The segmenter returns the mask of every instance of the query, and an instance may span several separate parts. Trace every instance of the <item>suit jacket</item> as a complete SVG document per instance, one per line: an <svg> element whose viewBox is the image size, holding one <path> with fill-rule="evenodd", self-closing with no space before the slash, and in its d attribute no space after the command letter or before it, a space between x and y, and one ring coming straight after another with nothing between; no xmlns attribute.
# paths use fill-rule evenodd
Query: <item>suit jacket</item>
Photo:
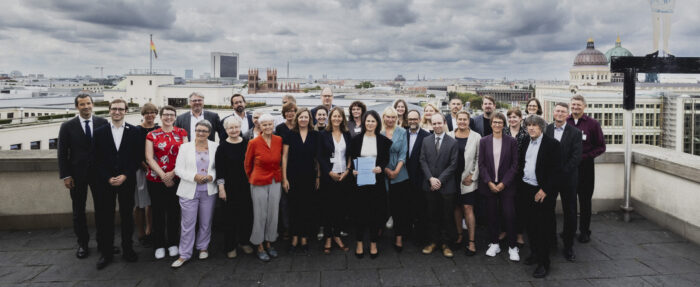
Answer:
<svg viewBox="0 0 700 287"><path fill-rule="evenodd" d="M420 161L420 156L423 140L423 139L428 136L432 134L421 128L418 128L418 133L414 145L413 150L410 150L410 131L411 130L407 129L407 153L406 168L408 172L410 181L412 185L422 187L423 183L423 174Z"/></svg>
<svg viewBox="0 0 700 287"><path fill-rule="evenodd" d="M561 153L560 160L561 158L561 169L559 169L559 176L556 177L560 179L563 186L575 186L578 181L578 167L581 159L582 147L582 132L575 127L569 124L566 124L560 141ZM547 126L545 135L554 138L554 134L555 124L553 123Z"/></svg>
<svg viewBox="0 0 700 287"><path fill-rule="evenodd" d="M59 166L59 178L63 179L67 177L80 178L87 178L92 166L92 158L91 154L93 149L93 140L88 139L83 130L80 117L77 116L61 124L59 132L57 153ZM93 115L93 128L92 133L94 139L94 130L109 123L103 118Z"/></svg>
<svg viewBox="0 0 700 287"><path fill-rule="evenodd" d="M231 115L226 116L222 118L219 124L219 131L218 131L220 142L226 139L228 136L225 130L225 128L223 124L225 120L229 117L233 116L233 112ZM248 124L249 130L249 131L253 129L254 125L251 113L246 112L246 116ZM246 137L247 131L246 134L242 134L242 137ZM253 137L248 137L249 140L253 139L251 138ZM209 139L212 140L214 139Z"/></svg>
<svg viewBox="0 0 700 287"><path fill-rule="evenodd" d="M139 168L142 157L139 151L143 149L139 146L141 134L138 128L128 123L124 123L124 129L119 150L116 149L113 137L112 129L110 124L104 125L94 131L94 154L96 171L97 171L100 183L104 184L108 184L109 178L125 174L127 182L135 183L136 170Z"/></svg>
<svg viewBox="0 0 700 287"><path fill-rule="evenodd" d="M470 129L477 132L484 137L484 129L483 114L477 116L470 119Z"/></svg>
<svg viewBox="0 0 700 287"><path fill-rule="evenodd" d="M543 135L538 151L535 172L538 184L543 191L549 195L556 193L557 182L557 178L561 164L561 152L560 143L555 139L546 135ZM519 155L519 175L524 174L523 170L525 163L525 157L527 152L527 148L532 140L529 140L524 148L524 152Z"/></svg>
<svg viewBox="0 0 700 287"><path fill-rule="evenodd" d="M332 133L325 130L320 131L319 146L317 152L317 158L319 165L321 173L321 182L328 183L332 181L329 175L333 167L333 165L330 161L333 154L335 150L335 143L333 139ZM342 134L346 147L346 151L345 156L347 161L350 162L350 149L351 137L349 131Z"/></svg>
<svg viewBox="0 0 700 287"><path fill-rule="evenodd" d="M488 187L488 182L495 182L497 171L498 175L498 180L505 185L505 189L500 192L515 194L516 186L516 179L518 168L518 147L517 142L513 137L503 134L498 171L495 170L493 151L493 135L489 135L480 139L479 152L479 166L480 172L479 189L482 194L487 195L493 195L493 193Z"/></svg>
<svg viewBox="0 0 700 287"><path fill-rule="evenodd" d="M384 192L386 192L385 180L386 176L384 172L384 168L386 168L389 162L389 153L392 143L393 142L386 137L380 134L376 135L377 139L377 149L376 166L380 167L382 171L375 175L376 181L374 187ZM349 148L351 160L353 160L361 156L361 153L364 136L364 133L361 133L354 137L350 139L351 142Z"/></svg>
<svg viewBox="0 0 700 287"><path fill-rule="evenodd" d="M448 127L448 131L454 131L455 127L453 127L452 122L452 118L451 113L448 112L445 116L445 120Z"/></svg>
<svg viewBox="0 0 700 287"><path fill-rule="evenodd" d="M198 174L196 155L195 142L192 141L181 145L178 154L174 171L175 173L181 180L178 186L176 194L180 197L188 199L194 199L197 184L194 180L196 174ZM207 183L207 187L208 195L212 195L218 193L218 189L215 182L216 178L215 159L216 151L219 144L210 140L208 143L208 151L209 163L207 173L207 175L211 175L214 180Z"/></svg>
<svg viewBox="0 0 700 287"><path fill-rule="evenodd" d="M221 126L221 121L218 114L210 111L203 110L204 118L210 122L212 126L212 131L208 138L210 141L214 141L216 136L214 135L219 132L219 139L223 137L224 141L227 137L225 131ZM182 114L177 117L174 125L181 128L185 129L187 132L189 141L194 141L194 135L190 129L191 123L191 111ZM223 130L223 136L221 133Z"/></svg>
<svg viewBox="0 0 700 287"><path fill-rule="evenodd" d="M423 185L424 190L430 192L430 185L429 178L434 177L441 181L441 187L439 191L442 194L451 194L456 193L457 189L455 177L455 173L457 166L458 147L455 139L445 133L440 144L439 155L436 150L435 139L435 134L431 134L423 139L420 154L420 158L421 168L424 176Z"/></svg>

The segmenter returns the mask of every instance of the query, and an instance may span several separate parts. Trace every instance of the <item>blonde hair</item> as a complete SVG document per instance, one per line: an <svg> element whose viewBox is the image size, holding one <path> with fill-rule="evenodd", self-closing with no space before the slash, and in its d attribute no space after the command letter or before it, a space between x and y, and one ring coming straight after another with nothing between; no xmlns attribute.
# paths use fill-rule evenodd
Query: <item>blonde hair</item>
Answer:
<svg viewBox="0 0 700 287"><path fill-rule="evenodd" d="M425 110L429 107L430 107L436 112L434 113L439 113L439 110L435 104L431 103L426 103L426 104L423 109L424 111L421 122L421 127L430 127L432 130L431 119L425 116Z"/></svg>

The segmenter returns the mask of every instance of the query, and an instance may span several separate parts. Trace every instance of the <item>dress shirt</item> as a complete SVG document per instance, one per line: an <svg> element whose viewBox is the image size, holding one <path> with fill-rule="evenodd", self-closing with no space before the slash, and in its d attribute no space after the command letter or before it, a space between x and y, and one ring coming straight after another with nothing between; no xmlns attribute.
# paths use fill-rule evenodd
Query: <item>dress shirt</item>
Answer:
<svg viewBox="0 0 700 287"><path fill-rule="evenodd" d="M493 145L493 156L494 160L495 182L499 182L498 173L499 175L499 165L501 156L502 144L502 138L498 139L494 137L492 137Z"/></svg>
<svg viewBox="0 0 700 287"><path fill-rule="evenodd" d="M541 135L537 138L531 140L526 151L523 181L533 186L538 186L536 174L536 163L540 145L543 135Z"/></svg>
<svg viewBox="0 0 700 287"><path fill-rule="evenodd" d="M234 111L232 115L237 117L241 120L241 124L240 128L241 130L241 134L245 134L249 129L247 114L245 111L243 117L240 117L237 112ZM256 136L255 134L254 137Z"/></svg>
<svg viewBox="0 0 700 287"><path fill-rule="evenodd" d="M561 142L561 140L564 130L566 126L566 122L565 121L561 127L557 127L556 123L555 122L554 129L554 137L556 140Z"/></svg>
<svg viewBox="0 0 700 287"><path fill-rule="evenodd" d="M410 136L409 141L409 149L408 153L410 154L412 152L415 142L416 141L419 130L417 130L414 132L408 130Z"/></svg>
<svg viewBox="0 0 700 287"><path fill-rule="evenodd" d="M368 136L364 135L363 141L361 149L361 156L364 157L376 157L377 155L377 136Z"/></svg>
<svg viewBox="0 0 700 287"><path fill-rule="evenodd" d="M339 143L333 139L334 145L334 151L333 156L330 161L333 165L332 168L332 172L337 173L342 173L346 171L347 165L346 156L345 158L346 152L346 143L344 137L341 135Z"/></svg>
<svg viewBox="0 0 700 287"><path fill-rule="evenodd" d="M90 118L86 119L82 118L79 114L78 116L80 120L80 125L83 130L84 133L86 133L85 126L85 121L89 121L88 125L89 125L91 132L94 136L94 122L93 117L91 114Z"/></svg>
<svg viewBox="0 0 700 287"><path fill-rule="evenodd" d="M457 128L457 118L456 116L452 116L451 119L453 130L456 130Z"/></svg>
<svg viewBox="0 0 700 287"><path fill-rule="evenodd" d="M119 151L120 145L123 137L124 129L124 124L123 122L121 126L117 127L112 123L110 123L111 127L111 130L115 146L117 151Z"/></svg>
<svg viewBox="0 0 700 287"><path fill-rule="evenodd" d="M435 136L436 150L440 151L440 146L442 145L445 134L444 132L441 134L435 134ZM439 138L439 142L438 140Z"/></svg>
<svg viewBox="0 0 700 287"><path fill-rule="evenodd" d="M567 123L570 124L582 131L582 152L581 159L582 161L592 159L605 152L606 146L602 130L598 121L584 114L583 116L576 121L571 114L567 119Z"/></svg>
<svg viewBox="0 0 700 287"><path fill-rule="evenodd" d="M190 112L191 117L190 122L190 131L191 135L188 135L190 141L194 141L195 136L196 124L200 121L204 119L204 112L203 109L199 117L197 117L193 114L195 113Z"/></svg>

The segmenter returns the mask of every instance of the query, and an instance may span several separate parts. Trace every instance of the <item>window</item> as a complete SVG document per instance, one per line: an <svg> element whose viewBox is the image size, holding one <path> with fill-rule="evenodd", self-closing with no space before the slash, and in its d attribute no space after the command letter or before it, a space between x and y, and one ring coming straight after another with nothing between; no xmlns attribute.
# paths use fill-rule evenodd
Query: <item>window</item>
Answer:
<svg viewBox="0 0 700 287"><path fill-rule="evenodd" d="M661 114L659 113L657 113L655 117L655 122L654 126L656 127L660 127L660 120Z"/></svg>
<svg viewBox="0 0 700 287"><path fill-rule="evenodd" d="M654 114L650 113L646 113L645 116L646 120L645 122L647 127L653 127L654 125Z"/></svg>
<svg viewBox="0 0 700 287"><path fill-rule="evenodd" d="M622 105L620 104L616 104L613 106L617 109L623 108L622 107Z"/></svg>
<svg viewBox="0 0 700 287"><path fill-rule="evenodd" d="M134 86L133 85L133 80L130 80L130 85Z"/></svg>
<svg viewBox="0 0 700 287"><path fill-rule="evenodd" d="M12 119L14 117L14 113L10 112L11 113L7 113L7 117L8 119Z"/></svg>
<svg viewBox="0 0 700 287"><path fill-rule="evenodd" d="M22 146L22 144L12 144L14 145L10 145L10 150L21 150Z"/></svg>
<svg viewBox="0 0 700 287"><path fill-rule="evenodd" d="M152 85L152 80L149 80L149 85Z"/></svg>
<svg viewBox="0 0 700 287"><path fill-rule="evenodd" d="M623 139L622 135L614 135L614 139L613 143L616 144L621 144L623 143Z"/></svg>
<svg viewBox="0 0 700 287"><path fill-rule="evenodd" d="M635 113L634 116L635 121L634 122L634 126L643 126L644 123L643 114L639 113Z"/></svg>
<svg viewBox="0 0 700 287"><path fill-rule="evenodd" d="M49 139L49 149L57 149L58 139L56 138L51 138L53 139Z"/></svg>
<svg viewBox="0 0 700 287"><path fill-rule="evenodd" d="M30 143L30 149L32 150L36 150L40 149L41 145L41 141L34 141Z"/></svg>
<svg viewBox="0 0 700 287"><path fill-rule="evenodd" d="M29 117L29 113L27 112L25 112L24 115L24 117Z"/></svg>
<svg viewBox="0 0 700 287"><path fill-rule="evenodd" d="M613 104L606 104L605 103L604 108L609 109L613 107Z"/></svg>
<svg viewBox="0 0 700 287"><path fill-rule="evenodd" d="M634 135L634 144L643 144L644 142L644 135Z"/></svg>
<svg viewBox="0 0 700 287"><path fill-rule="evenodd" d="M32 118L33 117L37 115L35 113L31 113Z"/></svg>
<svg viewBox="0 0 700 287"><path fill-rule="evenodd" d="M635 109L641 109L645 106L642 104L636 104L635 107Z"/></svg>
<svg viewBox="0 0 700 287"><path fill-rule="evenodd" d="M615 113L614 124L614 126L623 126L623 114L621 113Z"/></svg>
<svg viewBox="0 0 700 287"><path fill-rule="evenodd" d="M612 135L606 134L604 135L605 143L608 144L612 144Z"/></svg>
<svg viewBox="0 0 700 287"><path fill-rule="evenodd" d="M645 143L649 145L654 145L654 136L652 135L646 135L645 138Z"/></svg>
<svg viewBox="0 0 700 287"><path fill-rule="evenodd" d="M604 115L603 122L603 126L612 126L613 122L613 114L611 113L605 113Z"/></svg>
<svg viewBox="0 0 700 287"><path fill-rule="evenodd" d="M654 109L654 104L647 104L646 107L646 109L651 109L649 110Z"/></svg>
<svg viewBox="0 0 700 287"><path fill-rule="evenodd" d="M603 120L602 119L602 113L594 113L593 116L593 118L599 121Z"/></svg>

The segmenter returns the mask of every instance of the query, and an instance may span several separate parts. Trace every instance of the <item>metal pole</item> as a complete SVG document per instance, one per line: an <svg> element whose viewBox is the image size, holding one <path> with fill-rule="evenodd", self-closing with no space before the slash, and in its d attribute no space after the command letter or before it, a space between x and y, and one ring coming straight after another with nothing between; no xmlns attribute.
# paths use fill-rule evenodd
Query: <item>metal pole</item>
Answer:
<svg viewBox="0 0 700 287"><path fill-rule="evenodd" d="M630 203L631 199L631 170L632 156L631 147L633 138L632 131L632 123L634 119L633 112L634 108L635 82L636 69L632 68L625 72L624 75L623 98L632 98L630 106L625 108L624 119L625 132L624 141L625 148L624 155L624 170L625 174L624 181L624 203L620 208L625 211L624 216L625 223L630 221L630 212L634 211Z"/></svg>
<svg viewBox="0 0 700 287"><path fill-rule="evenodd" d="M152 34L150 34L149 51L149 74L152 74L152 66L153 50L151 46L152 40Z"/></svg>

